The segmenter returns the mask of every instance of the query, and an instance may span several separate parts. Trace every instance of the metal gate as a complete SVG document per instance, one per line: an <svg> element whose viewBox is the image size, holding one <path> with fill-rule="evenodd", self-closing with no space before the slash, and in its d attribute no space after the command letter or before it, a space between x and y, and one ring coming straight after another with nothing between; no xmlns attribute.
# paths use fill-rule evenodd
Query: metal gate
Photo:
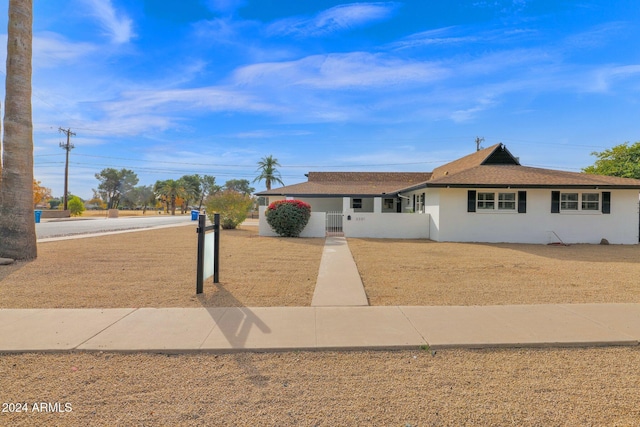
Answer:
<svg viewBox="0 0 640 427"><path fill-rule="evenodd" d="M339 211L331 211L326 213L326 236L344 236L343 229L343 213Z"/></svg>

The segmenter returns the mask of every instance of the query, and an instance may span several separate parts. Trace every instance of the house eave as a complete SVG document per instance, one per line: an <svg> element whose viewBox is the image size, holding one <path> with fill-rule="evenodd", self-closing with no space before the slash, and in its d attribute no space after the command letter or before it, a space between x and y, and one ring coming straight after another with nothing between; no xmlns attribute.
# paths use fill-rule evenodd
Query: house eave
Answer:
<svg viewBox="0 0 640 427"><path fill-rule="evenodd" d="M267 194L256 193L255 196L272 197L283 197L306 198L326 198L349 197L380 197L397 194L397 192L392 193L328 193L320 194L298 193L285 193L275 194L271 193Z"/></svg>
<svg viewBox="0 0 640 427"><path fill-rule="evenodd" d="M594 184L453 184L440 183L436 184L428 184L423 187L432 188L512 188L545 189L608 189L615 190L619 189L632 190L640 190L640 186L626 186L622 185ZM408 192L412 190L404 190Z"/></svg>

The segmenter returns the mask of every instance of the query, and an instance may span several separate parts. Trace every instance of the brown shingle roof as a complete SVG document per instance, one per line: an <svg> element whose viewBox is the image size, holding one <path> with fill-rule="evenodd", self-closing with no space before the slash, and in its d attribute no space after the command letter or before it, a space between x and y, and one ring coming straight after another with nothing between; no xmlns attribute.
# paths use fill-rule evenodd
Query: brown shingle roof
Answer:
<svg viewBox="0 0 640 427"><path fill-rule="evenodd" d="M292 185L257 193L261 196L278 195L293 196L346 196L369 195L379 195L397 192L398 190L409 187L428 180L432 173L421 172L309 172L307 182Z"/></svg>
<svg viewBox="0 0 640 427"><path fill-rule="evenodd" d="M452 175L448 175L433 179L425 183L427 187L442 187L446 186L467 187L503 187L507 186L516 187L597 187L620 188L640 188L640 180L607 176L528 167L517 165L479 165Z"/></svg>
<svg viewBox="0 0 640 427"><path fill-rule="evenodd" d="M454 187L487 188L491 187L546 188L572 187L596 188L594 187L640 189L640 180L521 166L518 160L500 143L474 153L434 169L433 173L377 172L309 172L307 182L262 192L256 195L305 196L372 196L397 193L425 187Z"/></svg>
<svg viewBox="0 0 640 427"><path fill-rule="evenodd" d="M431 173L423 172L309 172L307 175L309 182L342 182L365 183L403 182L419 182L431 178Z"/></svg>

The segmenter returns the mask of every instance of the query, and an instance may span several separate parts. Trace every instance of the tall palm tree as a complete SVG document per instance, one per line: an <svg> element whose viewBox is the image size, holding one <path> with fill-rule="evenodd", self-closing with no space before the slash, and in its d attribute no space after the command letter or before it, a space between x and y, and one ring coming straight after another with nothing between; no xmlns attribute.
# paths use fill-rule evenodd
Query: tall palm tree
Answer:
<svg viewBox="0 0 640 427"><path fill-rule="evenodd" d="M271 190L272 183L278 183L284 185L280 174L276 168L281 166L275 158L271 155L262 158L258 163L258 167L257 171L261 174L252 181L254 182L265 180L265 185L267 190Z"/></svg>
<svg viewBox="0 0 640 427"><path fill-rule="evenodd" d="M162 181L156 183L157 188L156 189L157 193L164 199L171 210L171 215L175 215L176 207L176 198L185 198L185 191L181 181L177 180L169 179L170 180Z"/></svg>
<svg viewBox="0 0 640 427"><path fill-rule="evenodd" d="M4 124L4 132L2 144L3 154L0 164L0 256L21 260L35 259L37 254L35 224L33 214L33 135L31 97L32 55L32 35L33 7L32 0L9 0L8 40L7 45L5 107Z"/></svg>

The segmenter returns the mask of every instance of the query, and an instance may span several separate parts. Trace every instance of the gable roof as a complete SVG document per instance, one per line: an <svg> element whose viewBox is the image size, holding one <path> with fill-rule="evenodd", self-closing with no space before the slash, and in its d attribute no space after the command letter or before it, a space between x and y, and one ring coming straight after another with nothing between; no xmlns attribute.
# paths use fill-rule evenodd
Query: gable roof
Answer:
<svg viewBox="0 0 640 427"><path fill-rule="evenodd" d="M506 188L577 188L594 189L598 188L617 189L640 189L640 180L522 166L517 158L512 155L501 142L492 146L463 157L434 169L433 173L419 172L410 173L400 172L308 172L308 182L282 187L277 189L256 193L259 196L326 197L371 196L392 195L427 187Z"/></svg>
<svg viewBox="0 0 640 427"><path fill-rule="evenodd" d="M308 172L308 182L292 185L256 193L259 196L283 196L302 197L306 196L315 197L322 196L329 197L352 196L377 196L385 194L393 194L404 188L429 180L431 173L425 172Z"/></svg>
<svg viewBox="0 0 640 427"><path fill-rule="evenodd" d="M431 181L445 176L450 175L478 166L491 164L514 165L520 165L519 161L510 153L501 142L492 146L461 158L452 162L445 164L433 170Z"/></svg>

